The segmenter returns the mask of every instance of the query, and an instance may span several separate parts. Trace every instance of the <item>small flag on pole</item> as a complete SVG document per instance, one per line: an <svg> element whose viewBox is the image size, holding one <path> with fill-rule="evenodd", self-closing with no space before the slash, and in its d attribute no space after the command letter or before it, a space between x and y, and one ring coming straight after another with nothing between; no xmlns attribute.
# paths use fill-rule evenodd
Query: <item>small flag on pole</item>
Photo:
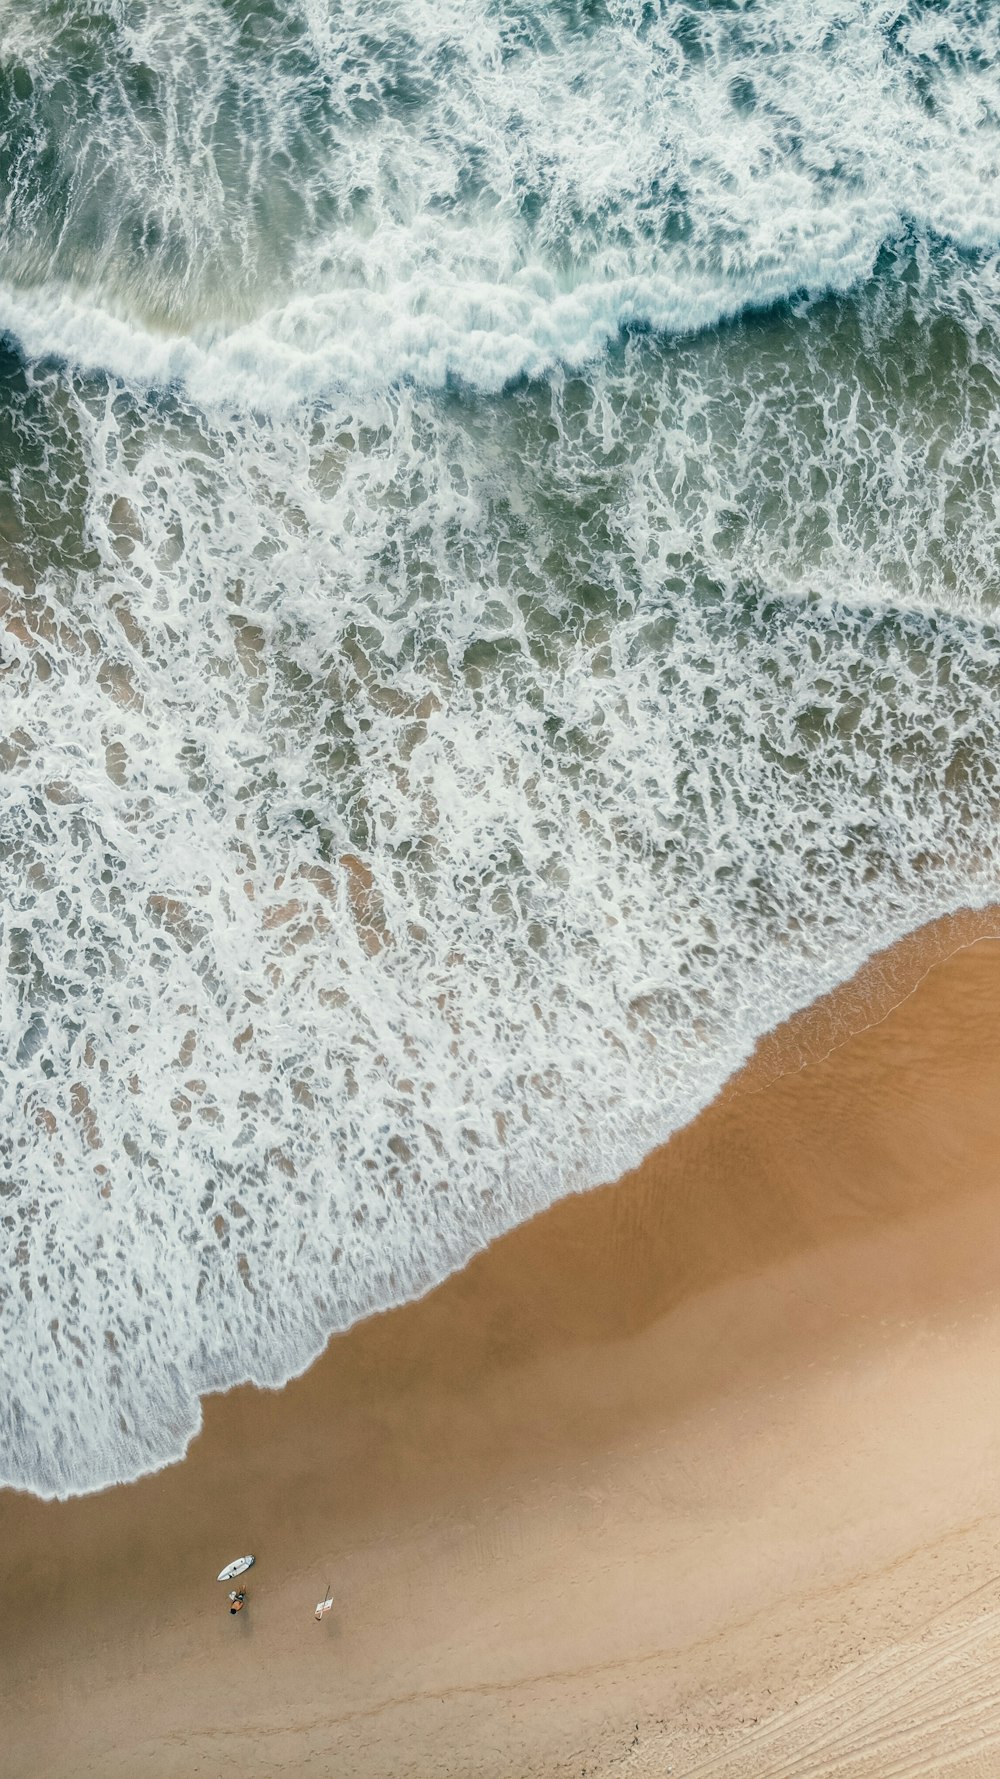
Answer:
<svg viewBox="0 0 1000 1779"><path fill-rule="evenodd" d="M328 1598L316 1604L315 1617L317 1621L321 1621L324 1615L332 1610L333 1602L333 1598Z"/></svg>

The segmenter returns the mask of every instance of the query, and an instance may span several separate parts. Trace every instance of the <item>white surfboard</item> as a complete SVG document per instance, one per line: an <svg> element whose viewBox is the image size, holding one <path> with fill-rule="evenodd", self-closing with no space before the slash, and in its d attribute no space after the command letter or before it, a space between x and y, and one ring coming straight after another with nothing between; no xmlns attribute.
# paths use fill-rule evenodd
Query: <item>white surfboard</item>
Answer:
<svg viewBox="0 0 1000 1779"><path fill-rule="evenodd" d="M223 1568L216 1579L220 1582L231 1580L248 1570L255 1563L255 1556L247 1555L236 1559Z"/></svg>

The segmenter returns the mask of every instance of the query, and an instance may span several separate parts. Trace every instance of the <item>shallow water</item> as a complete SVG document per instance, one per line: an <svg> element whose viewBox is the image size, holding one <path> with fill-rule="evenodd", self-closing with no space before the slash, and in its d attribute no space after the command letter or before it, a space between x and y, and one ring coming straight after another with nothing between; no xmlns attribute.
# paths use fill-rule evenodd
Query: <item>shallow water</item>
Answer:
<svg viewBox="0 0 1000 1779"><path fill-rule="evenodd" d="M5 3L0 8L0 591L5 617L0 825L4 877L0 1111L9 1146L0 1299L5 1370L4 1477L45 1494L100 1487L178 1456L198 1422L198 1392L250 1378L279 1384L352 1319L428 1287L498 1232L566 1191L614 1176L697 1112L769 1027L925 917L997 896L997 571L1000 66L994 8L837 4L426 6Z"/></svg>

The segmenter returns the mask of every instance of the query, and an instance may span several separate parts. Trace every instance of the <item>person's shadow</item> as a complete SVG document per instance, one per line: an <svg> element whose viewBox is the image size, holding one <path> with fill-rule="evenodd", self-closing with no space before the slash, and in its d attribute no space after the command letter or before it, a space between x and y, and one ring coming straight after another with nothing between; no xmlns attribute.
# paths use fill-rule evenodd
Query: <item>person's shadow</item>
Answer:
<svg viewBox="0 0 1000 1779"><path fill-rule="evenodd" d="M342 1628L339 1616L334 1612L324 1615L317 1628L317 1633L328 1641L339 1641L342 1634Z"/></svg>

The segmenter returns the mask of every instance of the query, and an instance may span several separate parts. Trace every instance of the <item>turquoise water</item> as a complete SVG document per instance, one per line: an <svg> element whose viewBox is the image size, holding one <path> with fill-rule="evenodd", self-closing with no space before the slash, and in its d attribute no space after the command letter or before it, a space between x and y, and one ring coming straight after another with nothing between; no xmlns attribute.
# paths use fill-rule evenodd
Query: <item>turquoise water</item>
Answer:
<svg viewBox="0 0 1000 1779"><path fill-rule="evenodd" d="M0 778L3 870L0 1110L8 1137L2 1319L5 1480L48 1494L100 1487L178 1457L198 1423L200 1393L248 1378L280 1384L356 1317L427 1288L499 1232L563 1193L614 1176L703 1107L764 1032L921 919L997 896L998 635L998 30L993 7L841 4L477 5L21 4L0 9L0 600L5 619Z"/></svg>

